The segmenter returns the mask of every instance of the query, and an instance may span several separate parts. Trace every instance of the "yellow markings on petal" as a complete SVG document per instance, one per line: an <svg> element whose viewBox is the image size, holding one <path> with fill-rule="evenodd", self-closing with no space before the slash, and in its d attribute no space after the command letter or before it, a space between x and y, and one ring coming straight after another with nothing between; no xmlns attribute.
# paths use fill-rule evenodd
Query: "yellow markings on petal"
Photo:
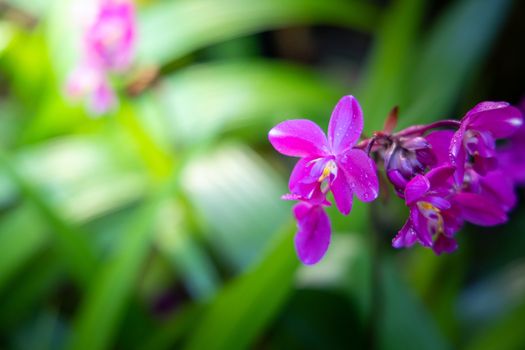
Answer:
<svg viewBox="0 0 525 350"><path fill-rule="evenodd" d="M321 175L318 180L318 182L322 182L323 181L330 175L331 171L329 165L326 165Z"/></svg>
<svg viewBox="0 0 525 350"><path fill-rule="evenodd" d="M321 175L318 179L318 182L322 182L332 174L336 175L337 173L337 167L334 161L332 160L330 160L325 166Z"/></svg>
<svg viewBox="0 0 525 350"><path fill-rule="evenodd" d="M426 210L430 210L434 211L438 213L441 211L430 203L428 202L419 202L418 204L422 209Z"/></svg>
<svg viewBox="0 0 525 350"><path fill-rule="evenodd" d="M418 207L422 210L427 212L430 211L434 212L436 216L437 220L437 234L443 234L444 232L444 222L443 218L441 214L441 210L430 203L428 202L422 201L417 203ZM422 214L429 219L430 219L429 215L428 215ZM430 226L430 221L429 224Z"/></svg>

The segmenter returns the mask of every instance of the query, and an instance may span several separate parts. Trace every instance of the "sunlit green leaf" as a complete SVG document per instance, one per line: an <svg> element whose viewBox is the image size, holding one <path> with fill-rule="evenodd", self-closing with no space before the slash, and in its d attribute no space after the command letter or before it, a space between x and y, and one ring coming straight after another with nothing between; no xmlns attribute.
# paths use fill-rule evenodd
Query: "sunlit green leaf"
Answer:
<svg viewBox="0 0 525 350"><path fill-rule="evenodd" d="M52 231L59 247L63 258L67 263L72 275L80 285L86 285L95 265L95 256L89 244L85 235L63 218L62 214L49 202L47 198L40 193L19 171L7 154L0 150L0 164L5 169L7 174L12 181L29 200L46 220Z"/></svg>
<svg viewBox="0 0 525 350"><path fill-rule="evenodd" d="M219 148L211 154L207 154L191 163L185 171L183 179L184 187L190 200L202 217L202 223L206 238L218 252L223 259L236 269L241 269L260 257L260 253L266 249L274 236L275 232L286 220L290 216L289 205L285 202L280 200L280 196L286 192L284 184L265 162L246 146L238 145L228 145Z"/></svg>
<svg viewBox="0 0 525 350"><path fill-rule="evenodd" d="M321 78L312 72L285 64L246 61L240 62L211 64L196 66L173 75L160 90L161 101L165 107L167 123L176 143L194 143L215 137L218 132L243 128L261 126L269 130L273 123L285 119L305 117L323 120L327 124L331 108L345 91L333 83ZM251 132L257 130L253 137L266 137L266 132L260 132L261 128L251 129Z"/></svg>

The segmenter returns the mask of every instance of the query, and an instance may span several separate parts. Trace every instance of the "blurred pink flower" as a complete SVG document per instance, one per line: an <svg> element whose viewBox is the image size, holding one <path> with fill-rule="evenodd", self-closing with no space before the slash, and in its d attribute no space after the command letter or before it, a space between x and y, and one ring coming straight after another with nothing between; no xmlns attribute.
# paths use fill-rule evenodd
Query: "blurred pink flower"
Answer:
<svg viewBox="0 0 525 350"><path fill-rule="evenodd" d="M88 28L85 34L85 43L86 53L88 60L107 70L121 71L129 67L133 57L136 38L136 32L135 9L132 1L126 0L102 0L97 14L93 22Z"/></svg>
<svg viewBox="0 0 525 350"><path fill-rule="evenodd" d="M113 72L120 73L129 68L133 58L136 38L136 24L134 3L130 0L100 0L95 14L84 33L82 57L79 64L75 67L69 76L66 87L66 92L68 96L76 100L81 99L87 99L87 105L90 112L96 115L105 114L117 105L117 99L109 80L109 74Z"/></svg>

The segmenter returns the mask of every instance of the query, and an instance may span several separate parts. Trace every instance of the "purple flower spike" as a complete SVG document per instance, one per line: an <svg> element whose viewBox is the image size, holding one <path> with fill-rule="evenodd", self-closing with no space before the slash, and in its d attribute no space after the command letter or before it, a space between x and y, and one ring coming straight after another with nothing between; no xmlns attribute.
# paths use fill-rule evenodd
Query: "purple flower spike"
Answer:
<svg viewBox="0 0 525 350"><path fill-rule="evenodd" d="M458 182L462 181L468 156L472 156L474 170L483 175L489 171L494 170L497 164L495 140L508 137L519 129L523 122L521 114L519 110L505 102L482 102L477 105L465 115L461 122L460 128L454 135L451 142L451 160L457 167L457 178Z"/></svg>
<svg viewBox="0 0 525 350"><path fill-rule="evenodd" d="M332 114L329 125L328 138L316 124L308 120L289 120L281 123L269 131L269 139L274 148L282 154L301 158L296 165L290 177L289 186L290 192L309 201L317 190L326 193L329 189L333 193L336 204L340 212L347 216L351 210L353 193L362 201L369 202L377 198L379 187L375 164L363 150L352 148L357 142L363 129L363 117L361 109L356 99L352 96L345 96L337 104Z"/></svg>
<svg viewBox="0 0 525 350"><path fill-rule="evenodd" d="M322 259L330 243L330 221L323 207L332 205L327 199L328 192L332 192L337 209L346 216L351 212L354 194L361 200L367 202L377 198L379 184L374 160L381 164L397 196L404 200L409 210L409 217L392 241L393 248L411 247L417 243L432 250L438 255L455 251L458 247L455 235L466 222L481 226L493 226L505 223L508 219L508 212L517 204L516 185L525 183L525 128L521 111L505 102L482 102L469 111L461 121L446 119L423 125L413 125L394 133L398 111L395 107L386 120L384 129L357 143L363 129L363 115L357 100L351 96L345 96L338 102L331 116L327 135L317 124L305 119L284 121L269 131L269 140L276 150L285 155L299 158L289 178L289 192L282 199L300 201L293 208L298 228L295 243L298 256L305 265L314 264ZM512 137L502 148L497 140Z"/></svg>
<svg viewBox="0 0 525 350"><path fill-rule="evenodd" d="M313 265L320 261L325 254L330 244L331 228L328 216L321 205L314 205L308 202L298 202L293 209L294 215L297 221L298 232L295 237L295 243L296 251L300 260L306 265Z"/></svg>

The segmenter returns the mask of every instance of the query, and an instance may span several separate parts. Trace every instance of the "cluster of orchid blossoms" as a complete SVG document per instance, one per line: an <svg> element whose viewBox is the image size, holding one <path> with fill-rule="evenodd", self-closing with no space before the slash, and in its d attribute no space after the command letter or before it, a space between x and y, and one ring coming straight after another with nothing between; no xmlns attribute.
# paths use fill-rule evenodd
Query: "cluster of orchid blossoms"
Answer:
<svg viewBox="0 0 525 350"><path fill-rule="evenodd" d="M379 192L379 179L376 164L383 167L382 179L386 177L397 195L403 199L409 210L408 219L391 242L394 248L410 247L416 243L432 249L436 254L449 253L457 249L457 243L454 237L465 222L483 226L492 226L506 222L508 212L516 202L515 186L525 181L524 160L525 132L521 111L505 102L482 102L469 111L461 120L442 120L426 125L416 125L394 133L397 117L397 108L387 118L384 130L374 133L372 137L359 141L363 128L363 113L357 100L352 96L344 96L333 109L326 136L318 125L306 119L286 120L269 131L269 140L275 149L283 155L300 158L292 171L289 182L290 193L283 196L284 200L298 200L293 210L299 228L295 238L296 250L301 261L308 265L317 263L325 254L330 243L331 231L330 219L323 208L331 205L326 196L331 191L337 208L344 215L350 214L354 194L360 201L369 202L375 200ZM507 139L502 145L500 139Z"/></svg>
<svg viewBox="0 0 525 350"><path fill-rule="evenodd" d="M82 56L76 67L69 76L65 92L73 99L86 99L88 109L94 114L98 115L106 113L116 105L117 98L109 79L111 73L121 73L128 69L133 59L136 39L136 28L135 9L132 0L98 0L93 18L89 22L83 33L82 50Z"/></svg>

